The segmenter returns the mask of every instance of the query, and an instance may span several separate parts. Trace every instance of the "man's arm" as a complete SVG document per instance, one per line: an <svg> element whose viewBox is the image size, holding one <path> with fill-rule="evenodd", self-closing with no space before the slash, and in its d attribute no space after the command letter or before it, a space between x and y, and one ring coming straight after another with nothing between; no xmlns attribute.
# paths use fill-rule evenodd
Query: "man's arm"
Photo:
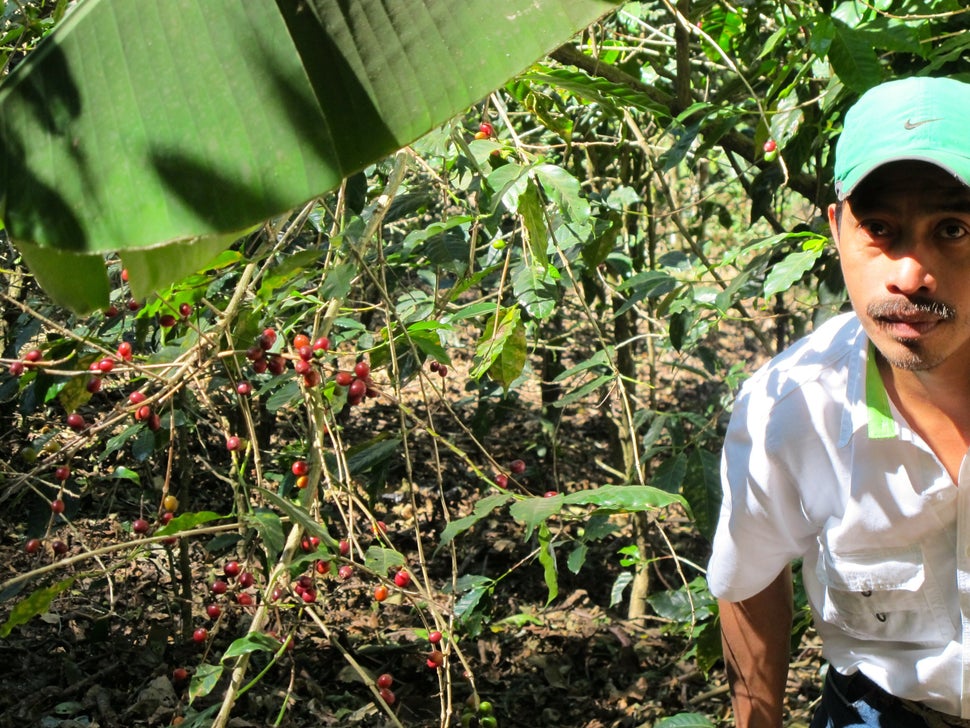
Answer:
<svg viewBox="0 0 970 728"><path fill-rule="evenodd" d="M791 570L789 566L762 592L740 602L719 601L723 648L731 690L737 728L779 728L782 724L782 706L788 676L791 628L793 612Z"/></svg>

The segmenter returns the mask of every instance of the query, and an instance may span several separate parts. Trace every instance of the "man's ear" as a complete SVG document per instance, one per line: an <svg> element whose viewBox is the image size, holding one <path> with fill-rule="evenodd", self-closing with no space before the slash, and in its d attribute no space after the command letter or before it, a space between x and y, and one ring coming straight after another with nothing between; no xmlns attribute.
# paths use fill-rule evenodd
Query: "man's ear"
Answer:
<svg viewBox="0 0 970 728"><path fill-rule="evenodd" d="M839 234L839 221L840 217L837 203L831 203L827 209L829 225L833 240L835 242L836 248L838 248L840 239Z"/></svg>

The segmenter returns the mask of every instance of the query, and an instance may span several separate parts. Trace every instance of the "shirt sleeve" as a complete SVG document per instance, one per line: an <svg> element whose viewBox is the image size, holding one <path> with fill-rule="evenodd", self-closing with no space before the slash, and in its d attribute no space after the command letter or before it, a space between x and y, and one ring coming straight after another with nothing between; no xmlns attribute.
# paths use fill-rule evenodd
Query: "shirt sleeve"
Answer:
<svg viewBox="0 0 970 728"><path fill-rule="evenodd" d="M818 530L805 515L798 480L810 477L808 473L793 475L791 463L801 460L786 457L786 453L812 435L805 430L810 420L797 395L781 404L756 390L745 388L738 399L726 435L721 464L722 503L707 575L710 590L716 597L729 601L740 601L755 595L768 586L791 561L804 555L815 542Z"/></svg>

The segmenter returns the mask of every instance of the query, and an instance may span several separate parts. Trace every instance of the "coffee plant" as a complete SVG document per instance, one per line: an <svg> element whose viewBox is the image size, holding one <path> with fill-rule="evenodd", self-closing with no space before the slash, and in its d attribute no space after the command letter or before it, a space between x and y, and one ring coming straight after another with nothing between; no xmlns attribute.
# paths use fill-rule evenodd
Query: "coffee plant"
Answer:
<svg viewBox="0 0 970 728"><path fill-rule="evenodd" d="M44 159L57 157L60 114L85 116L59 88L50 94L50 126L9 123L2 133L7 234L2 249L0 421L4 435L0 497L19 559L0 584L2 639L51 618L61 600L83 598L98 630L132 613L118 596L133 578L151 581L153 618L146 640L167 667L159 692L116 718L223 727L242 712L282 726L305 696L296 692L296 654L325 645L342 659L358 690L329 701L336 720L495 726L510 719L476 681L475 639L507 618L500 597L513 579L541 581L544 605L555 604L562 584L585 570L610 571L596 599L633 620L659 622L706 675L720 657L715 605L703 581L703 562L719 504L717 450L731 395L747 372L844 302L821 211L829 199L830 149L842 110L863 90L890 76L922 72L962 74L968 11L948 0L864 3L589 3L579 15L600 21L534 64L478 45L470 67L489 67L489 84L443 118L396 118L406 106L377 108L367 121L335 123L336 146L359 154L329 185L330 162L306 161L313 190L264 180L263 197L216 169L226 142L242 167L277 163L236 124L239 114L206 78L178 108L181 133L210 116L227 124L213 160L169 157L163 187L138 208L139 187L120 177L91 185L122 197L66 205L72 185L88 195L87 177L46 189ZM69 2L6 3L1 26L4 70L23 65L0 90L0 109L41 115L33 72L55 68L102 34L107 2L84 0L68 13ZM148 229L164 207L198 225L183 237L104 243L93 230ZM513 561L472 555L464 545L498 525L517 539ZM239 81L260 70L258 55L236 54L225 35L213 47L225 77ZM296 97L273 118L286 140L309 134ZM426 56L411 57L418 93L434 83L440 49L427 41ZM681 704L666 725L705 725L715 721ZM237 11L188 3L184 23ZM160 84L183 71L174 56L151 67ZM351 612L368 613L372 634L348 635ZM78 123L75 149L107 133ZM143 19L118 10L118 27L133 34ZM87 224L82 213L89 204L116 219ZM279 3L297 41L297 4ZM361 110L364 96L349 88L345 107ZM61 22L72 31L37 43ZM358 49L376 47L356 25ZM557 25L545 45L567 41ZM808 627L802 610L793 641ZM536 3L547 17L560 6Z"/></svg>

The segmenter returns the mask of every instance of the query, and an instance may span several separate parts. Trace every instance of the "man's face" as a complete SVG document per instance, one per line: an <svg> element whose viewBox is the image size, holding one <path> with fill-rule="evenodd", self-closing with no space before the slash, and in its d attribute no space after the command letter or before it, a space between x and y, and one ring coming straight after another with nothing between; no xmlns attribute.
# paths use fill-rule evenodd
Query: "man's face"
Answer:
<svg viewBox="0 0 970 728"><path fill-rule="evenodd" d="M843 204L840 222L836 220L836 206L829 208L829 219L841 258L841 266L850 299L870 339L893 367L914 371L931 371L949 362L961 367L970 366L970 189L940 168L923 162L899 162L885 165L869 175Z"/></svg>

